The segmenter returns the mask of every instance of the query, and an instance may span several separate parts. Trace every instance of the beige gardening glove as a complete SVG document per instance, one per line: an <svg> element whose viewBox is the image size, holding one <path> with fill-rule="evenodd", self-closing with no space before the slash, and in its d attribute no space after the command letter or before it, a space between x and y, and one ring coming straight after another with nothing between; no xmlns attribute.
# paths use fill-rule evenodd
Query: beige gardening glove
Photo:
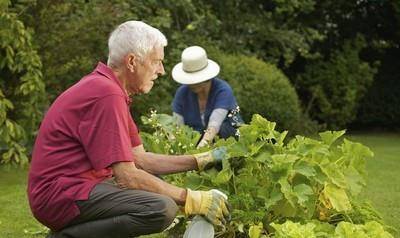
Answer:
<svg viewBox="0 0 400 238"><path fill-rule="evenodd" d="M218 190L214 189L207 191L194 191L187 188L187 193L185 207L185 213L187 216L194 215L202 215L210 222L214 225L219 226L223 226L227 220L230 220L229 206L226 195Z"/></svg>
<svg viewBox="0 0 400 238"><path fill-rule="evenodd" d="M219 147L212 150L205 152L192 155L195 157L198 166L198 170L201 171L208 169L214 165L222 162L222 160L227 159L227 151L226 147Z"/></svg>

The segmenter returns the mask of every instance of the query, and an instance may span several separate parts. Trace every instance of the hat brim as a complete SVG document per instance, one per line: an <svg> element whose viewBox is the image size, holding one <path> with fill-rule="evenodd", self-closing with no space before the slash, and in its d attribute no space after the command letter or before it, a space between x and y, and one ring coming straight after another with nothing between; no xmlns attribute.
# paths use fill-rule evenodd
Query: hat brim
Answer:
<svg viewBox="0 0 400 238"><path fill-rule="evenodd" d="M212 78L213 78L219 74L220 69L219 65L215 62L211 60L208 59L208 66L203 69L199 71L193 72L185 72L182 67L182 62L175 65L172 71L172 78L177 82L181 84L185 84L187 85L200 83L208 80Z"/></svg>

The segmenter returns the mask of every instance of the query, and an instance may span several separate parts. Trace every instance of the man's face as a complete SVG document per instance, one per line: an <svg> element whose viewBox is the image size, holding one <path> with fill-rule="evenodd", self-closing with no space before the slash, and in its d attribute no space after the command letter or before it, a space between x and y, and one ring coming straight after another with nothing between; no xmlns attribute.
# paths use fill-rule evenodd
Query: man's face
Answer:
<svg viewBox="0 0 400 238"><path fill-rule="evenodd" d="M134 72L130 76L128 82L127 88L128 92L135 94L147 93L153 88L154 82L158 77L160 75L164 75L165 73L163 64L164 56L164 47L155 47L150 53L141 60L137 58L136 61L136 66Z"/></svg>

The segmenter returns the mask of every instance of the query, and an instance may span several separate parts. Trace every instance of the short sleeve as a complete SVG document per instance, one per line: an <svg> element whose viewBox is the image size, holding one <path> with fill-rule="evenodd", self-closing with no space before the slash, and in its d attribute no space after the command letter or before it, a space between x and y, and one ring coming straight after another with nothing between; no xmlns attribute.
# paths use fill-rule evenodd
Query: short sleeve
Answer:
<svg viewBox="0 0 400 238"><path fill-rule="evenodd" d="M142 142L140 136L139 131L134 121L133 120L131 115L129 113L129 132L131 143L131 147L135 147L142 144Z"/></svg>
<svg viewBox="0 0 400 238"><path fill-rule="evenodd" d="M87 155L94 169L97 170L103 169L108 167L115 162L128 161L133 161L133 157L131 151L131 142L129 130L129 111L124 97L120 95L110 95L108 96L96 101L86 114L85 116L79 125L79 137Z"/></svg>

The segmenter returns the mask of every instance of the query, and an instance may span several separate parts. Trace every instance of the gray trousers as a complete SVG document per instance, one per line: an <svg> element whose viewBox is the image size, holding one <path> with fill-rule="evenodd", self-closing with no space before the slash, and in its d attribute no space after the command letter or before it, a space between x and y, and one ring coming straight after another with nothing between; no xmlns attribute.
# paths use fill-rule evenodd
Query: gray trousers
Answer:
<svg viewBox="0 0 400 238"><path fill-rule="evenodd" d="M175 217L178 208L175 202L169 197L154 193L138 190L120 189L110 181L97 184L91 192L88 200L80 201L76 202L80 210L81 214L63 229L57 232L51 232L47 238L127 238L154 233L161 232L171 224Z"/></svg>

